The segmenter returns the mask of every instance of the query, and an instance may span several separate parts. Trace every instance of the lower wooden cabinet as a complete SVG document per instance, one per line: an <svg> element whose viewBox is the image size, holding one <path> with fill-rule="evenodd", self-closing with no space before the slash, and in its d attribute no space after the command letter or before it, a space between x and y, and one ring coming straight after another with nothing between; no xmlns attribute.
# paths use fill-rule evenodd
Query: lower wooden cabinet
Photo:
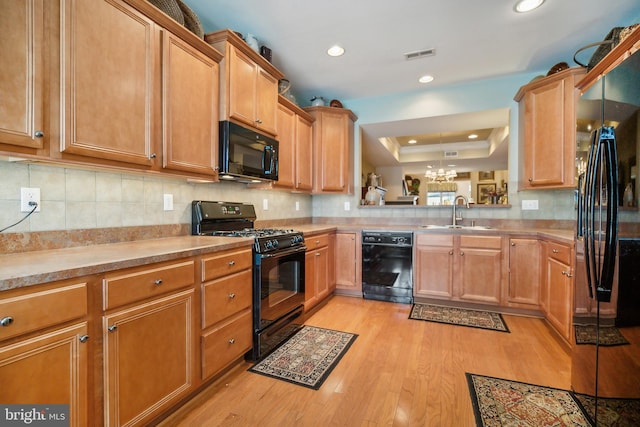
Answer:
<svg viewBox="0 0 640 427"><path fill-rule="evenodd" d="M338 232L335 237L336 241L335 248L336 293L358 296L362 296L361 265L361 233L357 232Z"/></svg>
<svg viewBox="0 0 640 427"><path fill-rule="evenodd" d="M305 257L305 311L309 310L326 298L335 290L335 275L333 254L334 252L334 246L333 241L336 235L330 234L321 234L323 235L313 236L306 240L307 250Z"/></svg>
<svg viewBox="0 0 640 427"><path fill-rule="evenodd" d="M561 337L571 343L574 290L573 269L573 251L571 246L555 242L550 242L547 244L546 265L546 280L547 294L546 319L561 336Z"/></svg>
<svg viewBox="0 0 640 427"><path fill-rule="evenodd" d="M509 283L507 295L507 302L509 306L536 309L540 308L540 292L541 288L540 283L541 279L540 270L540 243L538 239L520 238L509 238Z"/></svg>
<svg viewBox="0 0 640 427"><path fill-rule="evenodd" d="M498 305L501 301L502 277L502 236L483 236L440 234L417 234L417 240L415 263L415 279L414 296L474 302L483 304Z"/></svg>
<svg viewBox="0 0 640 427"><path fill-rule="evenodd" d="M194 344L193 334L194 298L194 289L181 292L142 303L104 316L103 320L105 420L106 426L129 426L142 425L168 408L191 390L194 378L193 358Z"/></svg>

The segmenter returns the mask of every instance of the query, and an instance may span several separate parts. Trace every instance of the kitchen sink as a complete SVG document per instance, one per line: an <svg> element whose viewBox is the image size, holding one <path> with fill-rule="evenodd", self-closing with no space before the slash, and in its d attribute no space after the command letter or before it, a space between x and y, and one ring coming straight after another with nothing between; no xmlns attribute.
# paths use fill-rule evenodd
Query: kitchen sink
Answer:
<svg viewBox="0 0 640 427"><path fill-rule="evenodd" d="M436 225L430 224L432 225L422 225L421 228L430 229L450 229L473 230L488 230L493 228L489 226L477 225L470 226L458 225Z"/></svg>

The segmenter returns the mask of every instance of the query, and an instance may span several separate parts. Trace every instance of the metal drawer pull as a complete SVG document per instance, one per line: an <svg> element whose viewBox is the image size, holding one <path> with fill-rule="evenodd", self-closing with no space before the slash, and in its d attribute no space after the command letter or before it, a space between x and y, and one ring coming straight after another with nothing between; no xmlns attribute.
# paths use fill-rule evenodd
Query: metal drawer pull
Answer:
<svg viewBox="0 0 640 427"><path fill-rule="evenodd" d="M162 279L158 279L154 281L154 284L157 285L161 285L163 283Z"/></svg>
<svg viewBox="0 0 640 427"><path fill-rule="evenodd" d="M453 255L453 250L450 250L449 253L449 255Z"/></svg>
<svg viewBox="0 0 640 427"><path fill-rule="evenodd" d="M235 293L231 293L227 296L231 299L235 298L236 294L235 296Z"/></svg>
<svg viewBox="0 0 640 427"><path fill-rule="evenodd" d="M555 255L556 254L559 252L557 249L553 249L552 251Z"/></svg>
<svg viewBox="0 0 640 427"><path fill-rule="evenodd" d="M231 266L235 265L235 261L233 260L232 260L228 262L228 265Z"/></svg>
<svg viewBox="0 0 640 427"><path fill-rule="evenodd" d="M114 325L108 327L108 331L111 332L115 332L117 329L117 325L114 324Z"/></svg>
<svg viewBox="0 0 640 427"><path fill-rule="evenodd" d="M570 278L574 276L570 273L566 273L566 275L569 279Z"/></svg>
<svg viewBox="0 0 640 427"><path fill-rule="evenodd" d="M464 252L462 251L460 251L460 256L464 256Z"/></svg>
<svg viewBox="0 0 640 427"><path fill-rule="evenodd" d="M318 251L315 255L316 257L321 255Z"/></svg>
<svg viewBox="0 0 640 427"><path fill-rule="evenodd" d="M82 343L84 343L88 341L89 337L88 335L83 335L79 337L79 341Z"/></svg>
<svg viewBox="0 0 640 427"><path fill-rule="evenodd" d="M37 130L39 131L36 131L34 135L36 138L40 138L44 137L44 135L43 131Z"/></svg>
<svg viewBox="0 0 640 427"><path fill-rule="evenodd" d="M233 344L235 343L235 339L233 338L232 338L228 340L229 344Z"/></svg>
<svg viewBox="0 0 640 427"><path fill-rule="evenodd" d="M10 316L3 317L5 318L0 319L0 326L4 327L8 326L12 324L14 319Z"/></svg>
<svg viewBox="0 0 640 427"><path fill-rule="evenodd" d="M511 246L515 246L515 243L513 242L511 242Z"/></svg>

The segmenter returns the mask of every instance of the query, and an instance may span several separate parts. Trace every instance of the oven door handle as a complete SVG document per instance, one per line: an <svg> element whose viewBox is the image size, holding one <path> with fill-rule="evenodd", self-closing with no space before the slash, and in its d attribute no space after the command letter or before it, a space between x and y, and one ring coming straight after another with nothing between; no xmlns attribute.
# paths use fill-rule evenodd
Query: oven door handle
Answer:
<svg viewBox="0 0 640 427"><path fill-rule="evenodd" d="M281 257L290 255L295 254L301 252L305 252L307 248L306 247L305 245L301 245L303 246L298 246L290 249L279 251L275 253L260 254L261 259L262 258L266 258Z"/></svg>

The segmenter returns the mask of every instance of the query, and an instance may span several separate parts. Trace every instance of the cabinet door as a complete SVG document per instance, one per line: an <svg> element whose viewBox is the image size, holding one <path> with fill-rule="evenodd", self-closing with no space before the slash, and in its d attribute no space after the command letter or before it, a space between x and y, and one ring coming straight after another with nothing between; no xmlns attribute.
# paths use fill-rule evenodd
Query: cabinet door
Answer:
<svg viewBox="0 0 640 427"><path fill-rule="evenodd" d="M317 146L315 151L317 172L316 176L315 191L339 192L343 192L347 191L347 174L349 157L348 152L349 141L348 132L349 127L348 118L345 114L328 112L322 112L320 121L316 122L316 126L320 126L319 132L316 132L317 141L316 142Z"/></svg>
<svg viewBox="0 0 640 427"><path fill-rule="evenodd" d="M315 268L316 264L315 255L315 251L307 251L305 255L305 311L307 311L317 304L318 299L317 295L316 284L316 275Z"/></svg>
<svg viewBox="0 0 640 427"><path fill-rule="evenodd" d="M311 123L299 116L296 116L295 151L296 156L295 167L295 189L303 191L311 191L313 186L313 157L312 152L313 128Z"/></svg>
<svg viewBox="0 0 640 427"><path fill-rule="evenodd" d="M229 48L229 76L227 84L229 85L229 116L251 126L255 126L254 105L256 94L256 85L257 65L248 57L231 45Z"/></svg>
<svg viewBox="0 0 640 427"><path fill-rule="evenodd" d="M86 341L87 323L76 325L5 346L0 346L0 382L3 394L2 404L69 404L69 425L80 427L90 425L87 418L88 386L88 345Z"/></svg>
<svg viewBox="0 0 640 427"><path fill-rule="evenodd" d="M44 77L43 72L43 0L25 0L17 2L5 2L0 18L0 56L4 68L0 74L0 92L2 100L0 104L0 142L23 147L43 148L43 138L35 136L37 132L44 132L43 123L43 96L42 89Z"/></svg>
<svg viewBox="0 0 640 427"><path fill-rule="evenodd" d="M103 319L104 332L105 396L105 425L138 425L167 408L191 390L193 382L193 348L194 344L193 331L193 289L107 315Z"/></svg>
<svg viewBox="0 0 640 427"><path fill-rule="evenodd" d="M510 238L509 255L509 283L507 299L510 304L520 304L534 308L539 307L540 281L540 248L539 241L535 239L530 239Z"/></svg>
<svg viewBox="0 0 640 427"><path fill-rule="evenodd" d="M315 279L316 295L319 301L327 297L329 293L330 266L329 257L329 248L325 246L314 251L315 263L314 267Z"/></svg>
<svg viewBox="0 0 640 427"><path fill-rule="evenodd" d="M458 275L459 295L460 299L490 304L500 304L501 278L501 250L489 249L469 248L461 247L456 255L456 259L458 267Z"/></svg>
<svg viewBox="0 0 640 427"><path fill-rule="evenodd" d="M266 71L258 67L256 78L256 92L254 100L255 104L255 125L263 131L273 135L276 135L276 110L278 94L278 81Z"/></svg>
<svg viewBox="0 0 640 427"><path fill-rule="evenodd" d="M572 301L572 294L571 289L572 281L570 280L571 274L570 267L550 257L547 261L548 287L549 285L548 293L549 297L547 314L547 318L552 325L560 334L564 338L569 340L571 331Z"/></svg>
<svg viewBox="0 0 640 427"><path fill-rule="evenodd" d="M152 21L119 0L72 1L61 0L63 19L61 33L61 112L64 123L61 132L61 152L142 165L151 165L153 133L157 115L158 71L158 32Z"/></svg>
<svg viewBox="0 0 640 427"><path fill-rule="evenodd" d="M361 261L357 251L359 242L358 233L336 233L336 249L335 253L336 271L336 288L342 290L355 294L361 294L361 283L358 279L357 272Z"/></svg>
<svg viewBox="0 0 640 427"><path fill-rule="evenodd" d="M285 106L278 104L277 111L277 137L279 142L278 161L278 180L273 185L280 187L294 189L295 157L296 118L296 114Z"/></svg>
<svg viewBox="0 0 640 427"><path fill-rule="evenodd" d="M171 169L213 175L217 164L218 136L218 90L219 68L216 62L167 31L163 31L163 167Z"/></svg>
<svg viewBox="0 0 640 427"><path fill-rule="evenodd" d="M431 297L450 299L453 297L453 246L426 246L418 245L415 260L415 273L416 281L415 285L414 296Z"/></svg>

